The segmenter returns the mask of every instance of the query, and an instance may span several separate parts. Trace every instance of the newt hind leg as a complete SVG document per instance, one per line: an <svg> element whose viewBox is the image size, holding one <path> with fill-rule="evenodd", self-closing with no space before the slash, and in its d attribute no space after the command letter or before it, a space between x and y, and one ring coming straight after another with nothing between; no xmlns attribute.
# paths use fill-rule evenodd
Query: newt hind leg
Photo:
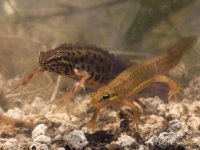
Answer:
<svg viewBox="0 0 200 150"><path fill-rule="evenodd" d="M154 81L156 82L160 82L165 83L169 86L169 90L170 89L168 93L169 99L175 99L177 102L178 98L178 95L182 95L183 93L182 87L174 81L168 77L164 75L157 75L154 77Z"/></svg>
<svg viewBox="0 0 200 150"><path fill-rule="evenodd" d="M100 113L100 109L95 109L93 115L91 119L87 124L88 127L90 128L94 131L96 127L96 123L97 117L99 114Z"/></svg>

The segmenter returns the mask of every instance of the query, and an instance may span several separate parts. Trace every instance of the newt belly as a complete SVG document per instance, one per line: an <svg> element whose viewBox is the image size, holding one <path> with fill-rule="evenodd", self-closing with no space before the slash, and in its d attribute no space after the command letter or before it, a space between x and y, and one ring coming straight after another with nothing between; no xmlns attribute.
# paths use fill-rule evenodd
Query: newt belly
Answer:
<svg viewBox="0 0 200 150"><path fill-rule="evenodd" d="M127 106L131 108L134 112L134 120L137 126L139 122L139 112L138 107L129 101L132 97L150 85L155 82L161 82L166 83L169 87L170 91L168 92L169 97L176 96L177 93L180 92L180 86L171 79L163 74L167 72L175 66L177 65L185 51L193 46L196 41L196 37L192 36L190 37L182 38L170 48L165 52L157 56L145 61L131 67L127 69L121 73L113 80L107 85L100 88L95 92L91 94L92 99L91 104L96 109L91 120L91 123L94 124L97 116L101 109L112 105Z"/></svg>

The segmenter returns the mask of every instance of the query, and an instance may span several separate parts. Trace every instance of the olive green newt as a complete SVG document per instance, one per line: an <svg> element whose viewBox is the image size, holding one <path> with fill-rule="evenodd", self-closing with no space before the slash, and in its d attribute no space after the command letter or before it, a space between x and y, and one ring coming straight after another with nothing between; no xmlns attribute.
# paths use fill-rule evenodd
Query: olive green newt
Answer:
<svg viewBox="0 0 200 150"><path fill-rule="evenodd" d="M177 94L181 91L181 86L168 77L163 74L167 73L171 69L178 64L183 55L185 51L192 47L196 41L196 37L192 36L186 37L181 39L165 52L161 54L131 67L127 69L121 73L113 80L108 84L100 88L96 91L91 94L92 99L91 102L92 107L95 108L95 111L89 125L95 125L97 117L101 109L111 106L119 107L123 106L127 106L132 109L134 113L133 120L137 127L140 120L140 113L139 109L136 105L129 101L129 100L139 92L146 88L150 85L155 82L159 82L166 83L170 89L168 94L170 99L173 95L176 99Z"/></svg>

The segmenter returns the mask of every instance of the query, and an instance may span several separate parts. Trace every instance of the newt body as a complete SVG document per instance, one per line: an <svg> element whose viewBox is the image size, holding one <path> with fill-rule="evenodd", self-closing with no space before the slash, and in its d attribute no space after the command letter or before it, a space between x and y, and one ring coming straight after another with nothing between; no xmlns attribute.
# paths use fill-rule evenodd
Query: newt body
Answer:
<svg viewBox="0 0 200 150"><path fill-rule="evenodd" d="M185 50L189 49L196 41L196 37L190 36L192 37L187 37L180 40L173 46L164 53L153 58L140 63L131 67L127 69L121 73L113 80L107 85L100 88L95 92L91 94L92 99L91 104L96 109L91 120L91 123L94 124L97 116L101 109L110 106L118 105L121 106L127 106L131 108L134 112L134 120L137 126L139 119L139 112L138 107L129 101L132 97L142 90L150 85L154 82L162 82L168 84L170 89L169 94L170 98L172 96L176 96L177 93L180 92L180 86L172 80L163 74L167 72L175 66L180 60Z"/></svg>
<svg viewBox="0 0 200 150"><path fill-rule="evenodd" d="M84 84L87 86L92 86L99 87L107 83L112 79L115 77L126 68L124 64L118 59L113 55L102 49L102 48L91 45L73 44L63 44L58 47L54 49L45 52L41 52L39 58L39 63L40 65L43 69L73 78L77 80L81 80L82 79L84 80L82 84Z"/></svg>

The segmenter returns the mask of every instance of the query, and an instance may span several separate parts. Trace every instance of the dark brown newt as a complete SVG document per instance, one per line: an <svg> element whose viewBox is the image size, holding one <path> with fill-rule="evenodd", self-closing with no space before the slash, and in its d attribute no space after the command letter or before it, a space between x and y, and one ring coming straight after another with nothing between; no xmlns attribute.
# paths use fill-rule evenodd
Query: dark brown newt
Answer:
<svg viewBox="0 0 200 150"><path fill-rule="evenodd" d="M15 89L19 88L21 86L25 86L32 78L36 76L40 73L46 71L52 72L78 80L75 84L75 92L79 88L89 87L95 89L104 85L117 76L121 72L126 69L126 64L121 62L121 60L116 57L112 54L105 50L99 47L93 45L65 43L61 45L54 49L49 50L44 52L40 52L39 57L39 63L40 67L34 70L33 73L26 77Z"/></svg>

